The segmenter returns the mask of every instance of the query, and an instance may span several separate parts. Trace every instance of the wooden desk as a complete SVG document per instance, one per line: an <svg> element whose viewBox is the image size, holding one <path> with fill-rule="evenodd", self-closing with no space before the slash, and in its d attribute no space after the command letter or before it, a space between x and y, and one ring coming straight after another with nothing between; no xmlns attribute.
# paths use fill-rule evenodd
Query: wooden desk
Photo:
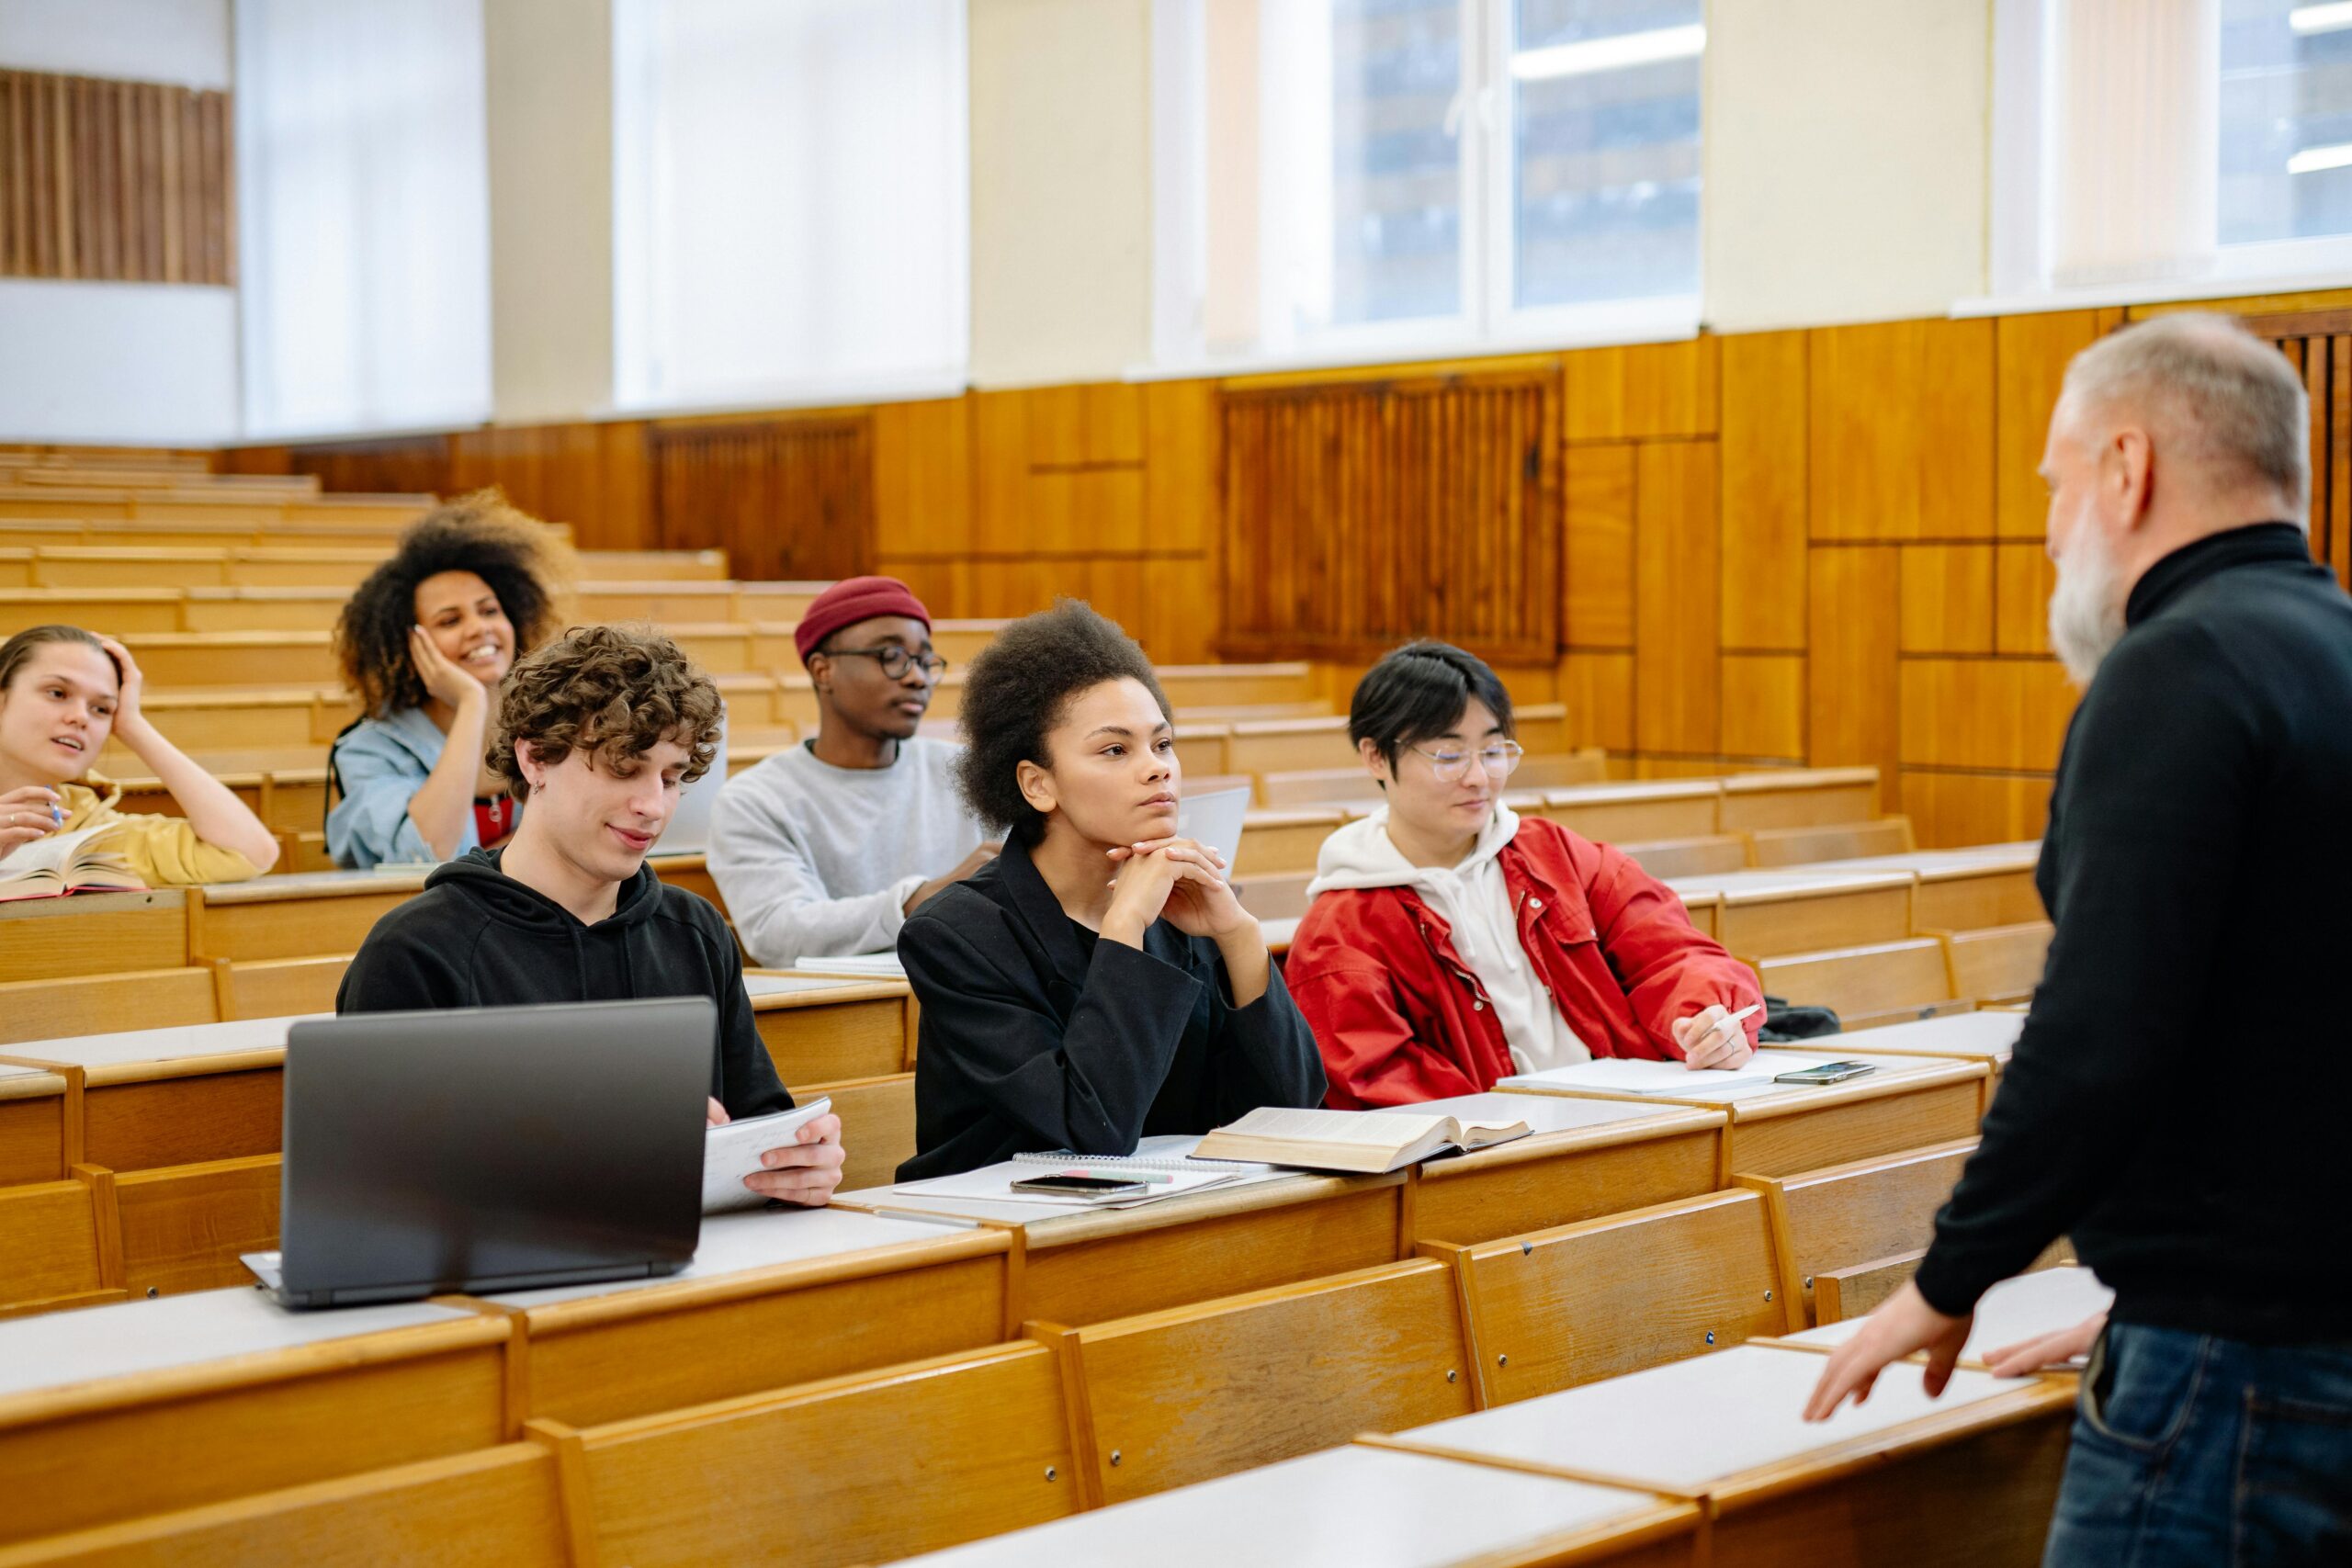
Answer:
<svg viewBox="0 0 2352 1568"><path fill-rule="evenodd" d="M1723 781L1721 831L1738 831L1806 827L1868 820L1878 816L1878 773L1873 767L1772 771L1727 775Z"/></svg>
<svg viewBox="0 0 2352 1568"><path fill-rule="evenodd" d="M1989 1353L2048 1333L2073 1326L2111 1306L2114 1292L2100 1283L2089 1269L2075 1266L2037 1269L1994 1285L1978 1302L1971 1331L1962 1351L1963 1363L1981 1366ZM1786 1336L1771 1343L1825 1351L1835 1348L1858 1333L1867 1317L1858 1315Z"/></svg>
<svg viewBox="0 0 2352 1568"><path fill-rule="evenodd" d="M51 1039L10 1048L11 1055L82 1070L84 1159L119 1171L275 1153L279 1149L283 1103L279 1084L289 1017Z"/></svg>
<svg viewBox="0 0 2352 1568"><path fill-rule="evenodd" d="M1312 810L1268 810L1253 808L1248 812L1232 874L1238 877L1314 869L1322 841L1347 820L1347 814L1337 808Z"/></svg>
<svg viewBox="0 0 2352 1568"><path fill-rule="evenodd" d="M1806 871L1831 874L1905 873L1916 878L1913 916L1916 930L1969 930L2044 919L2046 916L2034 880L2040 847L2037 841L2019 842L1809 863Z"/></svg>
<svg viewBox="0 0 2352 1568"><path fill-rule="evenodd" d="M1770 957L1905 939L1912 934L1912 879L1907 873L1819 874L1807 871L1744 871L1672 879L1665 884L1689 905L1696 898L1713 897L1721 907L1713 934L1732 953L1751 957Z"/></svg>
<svg viewBox="0 0 2352 1568"><path fill-rule="evenodd" d="M1426 1163L1414 1168L1409 1203L1412 1239L1468 1245L1713 1191L1724 1180L1729 1116L1724 1111L1594 1099L1488 1093L1428 1102L1411 1111L1469 1119L1525 1120L1532 1130L1529 1137L1489 1149Z"/></svg>
<svg viewBox="0 0 2352 1568"><path fill-rule="evenodd" d="M42 980L180 966L188 964L189 892L175 888L124 893L84 893L68 897L0 902L0 982Z"/></svg>
<svg viewBox="0 0 2352 1568"><path fill-rule="evenodd" d="M355 952L379 918L420 891L432 867L401 867L389 870L297 873L194 890L189 922L189 951L194 959L243 961L288 958Z"/></svg>
<svg viewBox="0 0 2352 1568"><path fill-rule="evenodd" d="M0 1473L9 1477L10 1506L0 1510L0 1541L11 1541L487 1447L516 1431L506 1401L510 1323L469 1309L420 1303L297 1314L246 1289L101 1306L0 1323Z"/></svg>
<svg viewBox="0 0 2352 1568"><path fill-rule="evenodd" d="M1635 1562L1658 1567L1694 1562L1702 1514L1697 1506L1642 1493L1358 1444L1339 1448L911 1559L907 1568L1036 1568L1043 1564L1116 1563L1125 1568L1203 1568L1203 1564L1279 1563L1288 1568L1446 1568L1457 1564L1555 1564Z"/></svg>
<svg viewBox="0 0 2352 1568"><path fill-rule="evenodd" d="M756 970L746 974L745 980L759 1032L787 1087L840 1080L885 1077L911 1070L915 1055L916 1011L910 988L904 981L860 979Z"/></svg>
<svg viewBox="0 0 2352 1568"><path fill-rule="evenodd" d="M1869 1030L1860 1039L1871 1055L1935 1056L1981 1062L1990 1069L1996 1084L2005 1071L2028 1014L2020 1012L1982 1010Z"/></svg>
<svg viewBox="0 0 2352 1568"><path fill-rule="evenodd" d="M1582 784L1544 791L1540 815L1589 840L1612 844L1713 836L1717 833L1723 785L1715 780L1679 780Z"/></svg>
<svg viewBox="0 0 2352 1568"><path fill-rule="evenodd" d="M873 1188L838 1194L837 1202L884 1211L943 1213L1003 1226L1020 1235L1024 1253L1013 1311L1015 1322L1034 1319L1077 1326L1392 1262L1410 1254L1405 1173L1375 1177L1344 1178L1298 1174L1235 1188L1213 1190L1125 1210L1068 1211L1016 1202L941 1198Z"/></svg>
<svg viewBox="0 0 2352 1568"><path fill-rule="evenodd" d="M2073 1380L2003 1381L1964 1369L1938 1401L1926 1397L1919 1364L1900 1362L1883 1372L1868 1404L1846 1406L1820 1426L1804 1425L1800 1412L1824 1364L1821 1356L1786 1348L1750 1344L1366 1442L1703 1501L1712 1518L1710 1562L1718 1568L1802 1562L1822 1568L1903 1563L1968 1568L2037 1562L2064 1461Z"/></svg>
<svg viewBox="0 0 2352 1568"><path fill-rule="evenodd" d="M1878 1069L1868 1077L1821 1088L1801 1088L1761 1082L1664 1096L1622 1097L1535 1086L1513 1086L1510 1094L1567 1094L1576 1098L1634 1099L1644 1104L1671 1103L1725 1110L1731 1116L1726 1159L1730 1172L1759 1176L1781 1176L1975 1135L1989 1086L1989 1068L1978 1062L1839 1051L1839 1058L1868 1062Z"/></svg>
<svg viewBox="0 0 2352 1568"><path fill-rule="evenodd" d="M59 1180L67 1176L69 1126L78 1127L78 1105L70 1102L67 1074L0 1059L0 1186Z"/></svg>
<svg viewBox="0 0 2352 1568"><path fill-rule="evenodd" d="M998 1343L1010 1330L1008 1302L1017 1261L1016 1237L1002 1228L836 1209L807 1211L775 1209L707 1217L694 1262L675 1276L507 1293L484 1299L484 1310L513 1314L527 1330L527 1373L520 1397L530 1416L583 1427Z"/></svg>

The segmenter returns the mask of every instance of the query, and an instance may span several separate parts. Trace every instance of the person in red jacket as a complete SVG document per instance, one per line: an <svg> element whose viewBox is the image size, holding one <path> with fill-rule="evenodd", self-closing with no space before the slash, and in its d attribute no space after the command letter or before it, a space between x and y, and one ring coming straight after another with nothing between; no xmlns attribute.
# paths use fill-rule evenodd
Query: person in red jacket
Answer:
<svg viewBox="0 0 2352 1568"><path fill-rule="evenodd" d="M1490 1089L1500 1077L1606 1056L1681 1060L1693 1068L1738 1066L1753 1051L1762 1012L1735 1022L1731 1015L1762 1000L1756 975L1691 925L1677 897L1623 854L1542 819L1521 818L1498 798L1519 757L1508 693L1488 665L1453 645L1423 640L1392 651L1363 677L1351 702L1350 736L1385 795L1383 807L1327 839L1283 973L1315 1034L1325 1065L1330 1107L1354 1109L1408 1104Z"/></svg>

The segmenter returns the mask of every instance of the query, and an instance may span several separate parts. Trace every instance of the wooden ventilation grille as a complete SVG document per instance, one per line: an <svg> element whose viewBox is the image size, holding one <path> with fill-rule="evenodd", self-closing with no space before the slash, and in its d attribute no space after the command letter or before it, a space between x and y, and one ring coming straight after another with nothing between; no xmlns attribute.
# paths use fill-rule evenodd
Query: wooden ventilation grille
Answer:
<svg viewBox="0 0 2352 1568"><path fill-rule="evenodd" d="M2248 319L2246 324L2256 333L2275 344L2301 375L2310 400L2312 491L2309 514L2313 556L2330 566L2348 589L2352 589L2352 310L2339 310Z"/></svg>
<svg viewBox="0 0 2352 1568"><path fill-rule="evenodd" d="M226 285L233 282L231 112L228 94L153 84L0 70L0 276Z"/></svg>
<svg viewBox="0 0 2352 1568"><path fill-rule="evenodd" d="M856 575L867 570L874 530L872 421L859 415L737 423L652 425L647 434L656 536L662 549L724 548L729 552L732 574L741 579L823 580Z"/></svg>
<svg viewBox="0 0 2352 1568"><path fill-rule="evenodd" d="M1497 660L1547 661L1558 652L1560 504L1557 378L1538 374L1313 386L1226 394L1223 400L1226 650L1236 657L1372 658L1408 637L1432 637L1466 645Z"/></svg>

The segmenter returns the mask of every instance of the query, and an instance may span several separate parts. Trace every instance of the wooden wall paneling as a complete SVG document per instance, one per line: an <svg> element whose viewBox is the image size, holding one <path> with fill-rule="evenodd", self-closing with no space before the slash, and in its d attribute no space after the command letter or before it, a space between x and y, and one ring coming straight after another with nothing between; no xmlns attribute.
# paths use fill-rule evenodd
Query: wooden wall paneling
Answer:
<svg viewBox="0 0 2352 1568"><path fill-rule="evenodd" d="M1014 552L1032 547L1028 534L1031 457L1028 426L1031 395L1021 391L985 391L969 394L971 435L973 548L985 552Z"/></svg>
<svg viewBox="0 0 2352 1568"><path fill-rule="evenodd" d="M1035 550L1085 553L1140 551L1145 544L1146 479L1138 466L1069 469L1032 469L1029 479L1029 535Z"/></svg>
<svg viewBox="0 0 2352 1568"><path fill-rule="evenodd" d="M1634 656L1629 652L1570 652L1560 661L1558 680L1562 701L1566 706L1572 747L1596 746L1623 754L1634 750L1634 734L1633 707Z"/></svg>
<svg viewBox="0 0 2352 1568"><path fill-rule="evenodd" d="M1155 551L1190 552L1212 548L1216 536L1216 401L1213 382L1195 380L1154 382L1143 389L1146 490L1146 548Z"/></svg>
<svg viewBox="0 0 2352 1568"><path fill-rule="evenodd" d="M0 276L228 286L234 282L228 218L232 186L228 167L227 95L170 85L0 70Z"/></svg>
<svg viewBox="0 0 2352 1568"><path fill-rule="evenodd" d="M453 494L452 455L453 438L446 434L346 440L290 447L288 472L317 475L323 491L341 491Z"/></svg>
<svg viewBox="0 0 2352 1568"><path fill-rule="evenodd" d="M1503 661L1547 662L1558 653L1558 387L1551 376L1519 374L1385 382L1336 382L1223 394L1226 477L1224 493L1225 649L1240 656L1367 657L1414 635L1447 637Z"/></svg>
<svg viewBox="0 0 2352 1568"><path fill-rule="evenodd" d="M872 419L864 410L750 420L657 422L646 433L649 481L658 548L726 548L737 578L827 580L859 574L875 557Z"/></svg>
<svg viewBox="0 0 2352 1568"><path fill-rule="evenodd" d="M877 555L963 553L973 547L971 438L971 409L968 398L956 398L879 405L874 414L876 548Z"/></svg>
<svg viewBox="0 0 2352 1568"><path fill-rule="evenodd" d="M1565 435L1570 442L1705 435L1717 431L1719 415L1718 338L1705 334L1681 343L1619 346L1573 351L1562 356L1566 396Z"/></svg>
<svg viewBox="0 0 2352 1568"><path fill-rule="evenodd" d="M1722 658L1720 747L1724 755L1800 763L1806 755L1805 736L1806 698L1805 659L1801 655L1765 654L1726 654Z"/></svg>
<svg viewBox="0 0 2352 1568"><path fill-rule="evenodd" d="M2062 667L2051 660L1955 660L1919 658L1901 661L1901 759L1905 763L2037 772L2053 769L2077 695Z"/></svg>
<svg viewBox="0 0 2352 1568"><path fill-rule="evenodd" d="M1801 650L1806 643L1807 437L1808 338L1802 331L1726 336L1721 342L1722 641L1728 649Z"/></svg>
<svg viewBox="0 0 2352 1568"><path fill-rule="evenodd" d="M1809 474L1811 535L1815 539L1955 539L1989 537L1993 531L1993 322L1989 320L1933 320L1821 329L1810 333Z"/></svg>
<svg viewBox="0 0 2352 1568"><path fill-rule="evenodd" d="M1634 642L1635 449L1630 443L1571 447L1564 454L1564 572L1565 642L1572 649L1630 649Z"/></svg>
<svg viewBox="0 0 2352 1568"><path fill-rule="evenodd" d="M1996 321L1996 532L2005 537L2041 537L2047 513L2047 491L2039 473L2049 424L2069 360L2096 341L2101 332L2098 311L2086 310L2002 317Z"/></svg>
<svg viewBox="0 0 2352 1568"><path fill-rule="evenodd" d="M1899 747L1897 654L1899 562L1893 547L1851 546L1814 548L1809 558L1807 686L1807 761L1815 766L1866 764L1879 766L1883 780L1895 777Z"/></svg>
<svg viewBox="0 0 2352 1568"><path fill-rule="evenodd" d="M1139 638L1153 660L1159 663L1203 663L1215 661L1216 645L1221 630L1217 618L1218 585L1215 561L1206 553L1186 556L1154 556L1138 560L1145 604Z"/></svg>
<svg viewBox="0 0 2352 1568"><path fill-rule="evenodd" d="M1952 773L1906 769L1900 774L1899 808L1910 818L1920 848L1941 848L2040 839L2046 825L2051 780L2046 774Z"/></svg>
<svg viewBox="0 0 2352 1568"><path fill-rule="evenodd" d="M519 509L544 521L571 525L575 547L587 549L640 549L655 547L645 460L646 424L640 420L521 426L490 426L452 434L446 482L447 492L460 494L494 485Z"/></svg>
<svg viewBox="0 0 2352 1568"><path fill-rule="evenodd" d="M1996 637L1996 547L1988 544L1962 546L1905 545L1899 551L1899 649L1905 653L1989 653L1994 651Z"/></svg>
<svg viewBox="0 0 2352 1568"><path fill-rule="evenodd" d="M1714 753L1719 745L1719 564L1717 452L1711 441L1644 444L1638 450L1635 491L1635 745L1642 752Z"/></svg>
<svg viewBox="0 0 2352 1568"><path fill-rule="evenodd" d="M2048 640L2048 603L2056 582L2056 568L2041 543L2003 543L1996 547L1995 651L2003 654L2046 654L2051 651Z"/></svg>

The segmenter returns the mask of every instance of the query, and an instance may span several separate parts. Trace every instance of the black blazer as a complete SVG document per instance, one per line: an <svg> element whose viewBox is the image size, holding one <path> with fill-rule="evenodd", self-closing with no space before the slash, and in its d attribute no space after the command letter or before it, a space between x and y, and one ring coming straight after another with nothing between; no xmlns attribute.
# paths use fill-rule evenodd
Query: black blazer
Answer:
<svg viewBox="0 0 2352 1568"><path fill-rule="evenodd" d="M1021 843L1009 840L995 862L929 900L903 925L897 948L922 1008L915 1082L918 1155L898 1169L901 1181L966 1171L1033 1150L1127 1155L1144 1135L1205 1133L1260 1106L1310 1107L1321 1104L1326 1080L1311 1031L1273 968L1264 996L1236 1009L1216 945L1158 919L1147 931L1142 950L1102 940L1091 953Z"/></svg>

